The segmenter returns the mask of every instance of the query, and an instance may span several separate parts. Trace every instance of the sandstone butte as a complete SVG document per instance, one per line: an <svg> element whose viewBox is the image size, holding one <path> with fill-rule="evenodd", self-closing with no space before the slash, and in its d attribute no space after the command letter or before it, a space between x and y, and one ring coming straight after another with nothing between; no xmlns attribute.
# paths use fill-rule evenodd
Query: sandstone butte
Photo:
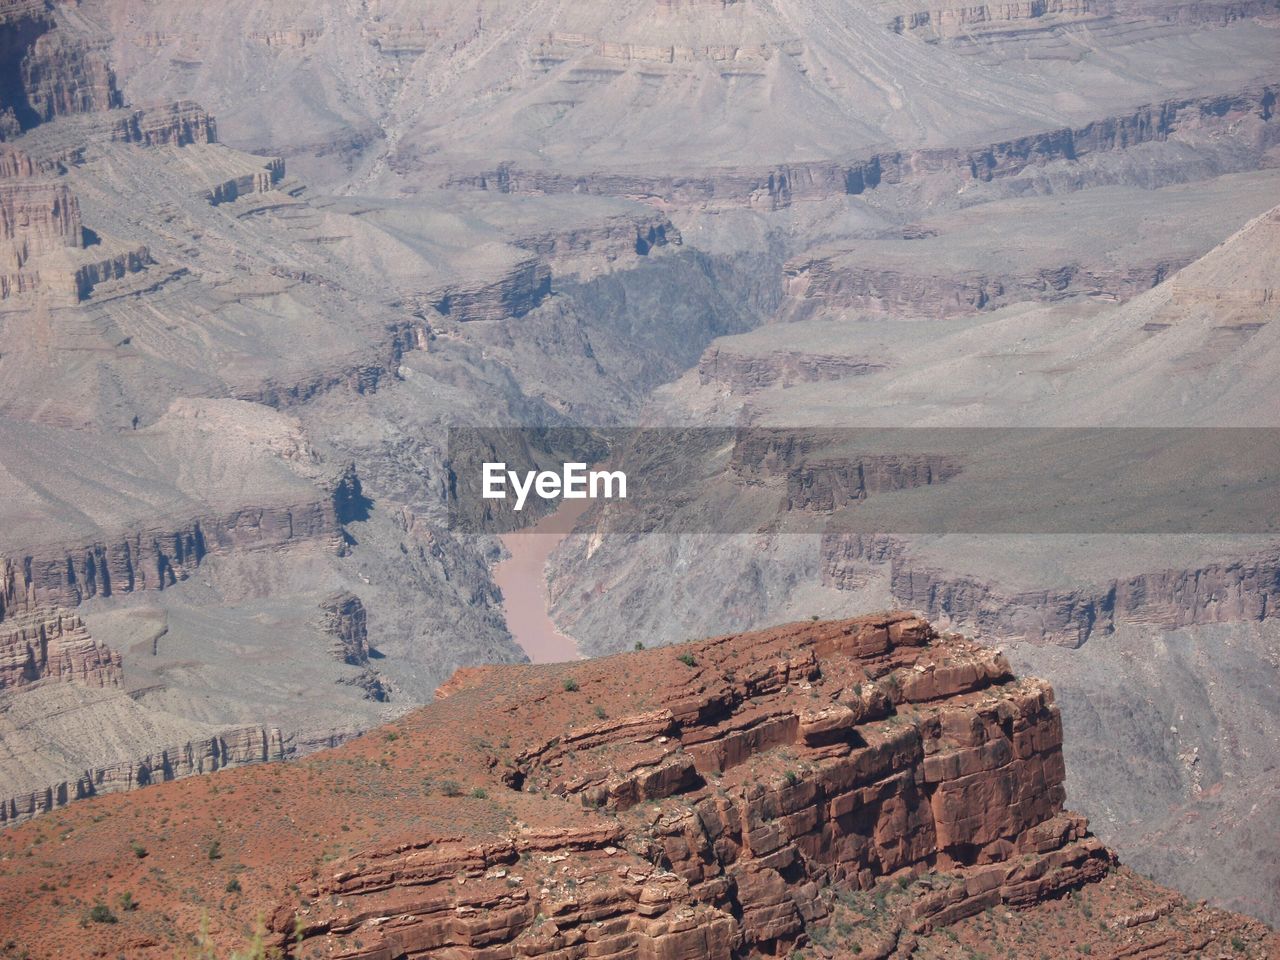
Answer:
<svg viewBox="0 0 1280 960"><path fill-rule="evenodd" d="M441 688L437 702L336 749L295 762L243 768L78 803L0 834L0 955L8 957L232 957L259 934L258 956L357 958L680 960L761 956L852 957L1280 957L1280 937L1257 921L1190 902L1121 866L1080 817L1065 811L1060 713L1048 683L1013 676L1005 657L906 614L886 614L838 622L804 623L565 665L464 668Z"/></svg>

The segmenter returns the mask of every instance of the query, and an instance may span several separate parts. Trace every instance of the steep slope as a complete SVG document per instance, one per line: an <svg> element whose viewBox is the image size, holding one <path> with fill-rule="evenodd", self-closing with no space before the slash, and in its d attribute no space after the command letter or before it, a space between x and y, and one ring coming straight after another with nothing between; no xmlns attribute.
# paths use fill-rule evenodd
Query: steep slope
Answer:
<svg viewBox="0 0 1280 960"><path fill-rule="evenodd" d="M458 673L441 691L441 701L333 752L285 767L239 771L76 806L56 824L34 823L0 836L6 859L0 890L9 905L0 932L34 956L169 956L205 917L205 946L230 949L265 918L265 944L297 957L740 957L772 955L809 943L818 956L953 957L977 934L1008 949L1108 951L1117 956L1275 956L1280 940L1259 923L1189 903L1120 867L1078 816L1063 811L1060 714L1047 683L1014 678L1004 657L901 614L779 628L569 666L479 668Z"/></svg>
<svg viewBox="0 0 1280 960"><path fill-rule="evenodd" d="M1225 16L1214 4L1120 6L1082 18L1052 18L1060 48L1039 52L1032 43L987 46L980 57L964 46L932 43L902 24L897 5L782 1L595 5L554 1L420 4L388 0L359 9L335 2L310 3L303 15L242 0L215 9L170 2L140 8L126 0L94 0L78 14L100 25L128 91L159 91L204 102L222 117L231 142L260 149L320 156L307 164L341 175L343 159L364 176L391 185L492 171L499 160L529 174L616 175L618 181L735 167L764 182L772 172L822 161L854 160L890 144L896 149L985 144L1028 132L1081 126L1175 94L1231 94L1262 75L1274 39L1251 18L1275 16L1273 3ZM267 112L258 106L263 87L286 90L281 110ZM1011 11L987 13L986 20L1019 19Z"/></svg>

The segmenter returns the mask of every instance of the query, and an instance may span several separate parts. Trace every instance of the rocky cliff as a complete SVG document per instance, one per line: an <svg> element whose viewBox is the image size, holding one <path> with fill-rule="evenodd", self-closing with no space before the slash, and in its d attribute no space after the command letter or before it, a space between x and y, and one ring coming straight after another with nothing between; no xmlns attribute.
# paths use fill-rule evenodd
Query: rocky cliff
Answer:
<svg viewBox="0 0 1280 960"><path fill-rule="evenodd" d="M79 956L124 950L132 957L162 956L205 915L205 947L229 949L246 937L241 917L264 916L264 943L285 955L381 960L411 957L722 958L778 955L800 947L822 957L935 957L999 910L1021 951L1106 949L1112 956L1274 955L1280 943L1262 924L1188 903L1124 870L1077 816L1063 810L1061 718L1047 683L1014 677L1002 654L934 631L923 619L899 614L787 627L573 665L474 668L455 675L434 705L325 755L273 770L246 770L135 793L127 809L114 797L76 805L59 824L62 841L0 873L0 894L16 907L0 919L0 931L39 955ZM10 858L44 837L39 820L0 837ZM162 825L132 842L125 817ZM65 879L57 899L37 894L45 876Z"/></svg>
<svg viewBox="0 0 1280 960"><path fill-rule="evenodd" d="M97 686L118 686L121 679L121 655L92 639L79 616L58 612L46 612L0 625L0 690L36 684L49 679L74 681Z"/></svg>
<svg viewBox="0 0 1280 960"><path fill-rule="evenodd" d="M84 36L61 28L55 6L47 0L6 0L0 6L0 102L0 140L9 139L39 124L61 116L98 112L121 106L123 101L114 76L99 45Z"/></svg>
<svg viewBox="0 0 1280 960"><path fill-rule="evenodd" d="M286 739L277 728L246 727L226 731L198 739L162 746L143 756L85 770L77 778L49 784L42 788L0 798L0 825L16 824L64 806L72 801L134 790L151 785L237 766L283 760L297 751L298 744Z"/></svg>
<svg viewBox="0 0 1280 960"><path fill-rule="evenodd" d="M733 394L749 394L776 386L784 388L797 384L841 380L848 377L868 375L886 369L887 363L873 358L784 350L773 351L765 355L745 355L720 346L712 346L699 361L697 371L701 385L718 384Z"/></svg>
<svg viewBox="0 0 1280 960"><path fill-rule="evenodd" d="M1050 301L1078 295L1099 296L1114 300L1125 300L1157 285L1187 264L1187 260L1166 259L1142 264L1106 267L1067 263L1008 273L970 271L940 274L926 259L914 265L919 272L871 263L857 256L816 257L807 255L787 264L784 273L787 293L796 300L787 315L800 319L817 310L851 310L865 313L945 317L998 308L1012 302L1032 300Z"/></svg>
<svg viewBox="0 0 1280 960"><path fill-rule="evenodd" d="M1177 137L1196 138L1212 134L1229 138L1257 157L1276 140L1273 121L1276 96L1274 84L1261 81L1229 94L1175 99L1143 105L1125 113L1103 117L1080 126L1058 128L966 148L951 147L875 153L845 162L796 163L767 169L734 168L670 177L609 172L572 174L524 169L509 163L474 173L449 173L445 186L520 194L582 193L640 198L650 202L682 206L747 206L774 211L800 200L818 200L844 195L861 195L885 185L917 184L942 178L964 184L1010 178L1049 162L1078 160Z"/></svg>
<svg viewBox="0 0 1280 960"><path fill-rule="evenodd" d="M908 608L922 610L935 619L945 617L994 637L1031 639L1077 647L1096 636L1112 633L1121 622L1154 624L1169 629L1199 624L1265 620L1280 615L1280 560L1266 554L1208 563L1190 568L1156 570L1082 586L1031 590L1010 589L975 577L949 573L912 559L892 537L838 535L825 537L822 546L822 581L838 589L856 588L868 574L868 564L889 564L890 589L896 601Z"/></svg>
<svg viewBox="0 0 1280 960"><path fill-rule="evenodd" d="M329 541L336 551L341 539L338 506L334 499L321 499L311 503L270 507L248 507L223 515L203 517L152 530L123 533L100 542L42 547L0 560L0 623L13 612L30 611L46 606L72 607L87 599L149 589L162 590L188 577L209 552L281 547L295 541Z"/></svg>

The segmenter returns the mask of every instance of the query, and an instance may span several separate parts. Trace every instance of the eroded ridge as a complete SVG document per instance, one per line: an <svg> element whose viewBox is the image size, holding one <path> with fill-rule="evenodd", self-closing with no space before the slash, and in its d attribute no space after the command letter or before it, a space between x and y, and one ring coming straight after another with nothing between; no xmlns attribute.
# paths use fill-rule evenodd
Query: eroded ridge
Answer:
<svg viewBox="0 0 1280 960"><path fill-rule="evenodd" d="M1248 956L1277 948L1262 924L1188 903L1121 868L1080 817L1064 810L1061 718L1048 683L1014 677L1002 653L934 630L917 616L892 614L837 622L800 624L571 665L468 668L444 685L435 704L334 751L281 768L246 769L134 793L126 807L111 797L78 805L58 824L65 841L40 861L16 856L0 878L0 895L18 904L4 925L75 954L80 917L73 902L31 896L44 869L131 885L131 910L94 932L96 948L159 956L204 912L215 944L237 944L254 914L267 917L268 941L289 956L359 958L721 958L773 955L807 944L826 956L927 956L940 931L990 911L1066 910L1086 887L1102 914L1080 942L1115 946L1115 954L1176 956L1233 939ZM142 858L108 824L133 816L164 824ZM2 835L10 858L42 830L44 819ZM221 886L223 871L233 874L227 897L204 899L192 879ZM1017 928L1023 943L1042 926L1025 918Z"/></svg>

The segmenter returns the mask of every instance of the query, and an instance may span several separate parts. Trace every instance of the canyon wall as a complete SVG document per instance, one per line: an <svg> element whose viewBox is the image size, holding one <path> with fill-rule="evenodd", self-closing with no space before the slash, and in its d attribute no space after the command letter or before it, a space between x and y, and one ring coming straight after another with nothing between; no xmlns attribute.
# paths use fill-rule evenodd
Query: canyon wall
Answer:
<svg viewBox="0 0 1280 960"><path fill-rule="evenodd" d="M51 611L0 626L0 690L30 686L50 679L72 681L93 686L118 686L122 678L121 655L94 641L79 616Z"/></svg>
<svg viewBox="0 0 1280 960"><path fill-rule="evenodd" d="M249 507L218 515L211 515L178 523L169 528L125 533L92 543L69 545L49 545L0 560L0 621L43 607L73 607L87 599L149 589L162 590L187 578L209 552L280 548L299 541L323 541L336 550L342 540L337 507L333 498L293 505L270 507Z"/></svg>
<svg viewBox="0 0 1280 960"><path fill-rule="evenodd" d="M1028 168L1060 160L1076 160L1181 135L1198 136L1216 131L1244 138L1257 152L1273 141L1276 91L1272 84L1260 83L1231 94L1177 99L1141 106L1129 113L1103 118L1079 127L1064 127L971 148L948 148L885 152L847 163L826 162L789 164L768 170L732 170L677 176L658 176L599 173L570 174L522 169L508 162L485 172L447 175L445 186L519 194L583 193L627 197L648 202L686 206L710 204L747 205L775 211L796 201L860 194L886 184L911 183L939 175L979 183L1015 176Z"/></svg>
<svg viewBox="0 0 1280 960"><path fill-rule="evenodd" d="M12 825L61 807L75 800L133 790L150 785L240 765L284 760L295 751L296 745L288 742L276 728L245 727L220 733L201 740L189 741L159 748L141 757L89 769L76 779L63 781L21 794L0 798L0 826Z"/></svg>
<svg viewBox="0 0 1280 960"><path fill-rule="evenodd" d="M994 637L1027 638L1078 647L1095 636L1110 634L1121 621L1156 624L1170 629L1189 625L1265 619L1280 616L1280 559L1268 556L1227 560L1184 569L1159 570L1105 581L1086 587L1015 591L969 576L950 573L911 559L891 537L841 535L825 537L822 546L822 582L838 589L856 587L866 580L869 564L889 564L892 596L906 608L924 611L932 619L946 618Z"/></svg>

